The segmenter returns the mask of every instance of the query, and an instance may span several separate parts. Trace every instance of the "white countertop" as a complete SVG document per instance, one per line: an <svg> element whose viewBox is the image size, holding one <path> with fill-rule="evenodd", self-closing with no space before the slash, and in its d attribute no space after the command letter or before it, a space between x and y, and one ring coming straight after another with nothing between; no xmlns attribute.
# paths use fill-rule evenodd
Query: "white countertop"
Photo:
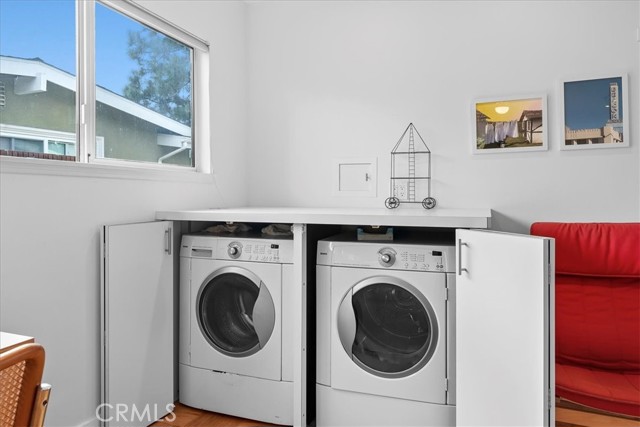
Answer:
<svg viewBox="0 0 640 427"><path fill-rule="evenodd" d="M247 222L352 225L432 227L457 228L490 228L491 209L482 208L476 209L456 209L436 208L429 210L414 208L398 208L393 210L384 208L307 208L285 207L244 207L240 208L226 208L197 210L159 211L155 214L157 220L195 221Z"/></svg>

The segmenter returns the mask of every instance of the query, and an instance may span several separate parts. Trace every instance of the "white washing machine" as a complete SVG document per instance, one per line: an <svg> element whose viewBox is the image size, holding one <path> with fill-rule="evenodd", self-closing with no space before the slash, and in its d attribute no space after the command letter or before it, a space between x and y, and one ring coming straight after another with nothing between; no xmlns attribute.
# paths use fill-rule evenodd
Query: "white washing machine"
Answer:
<svg viewBox="0 0 640 427"><path fill-rule="evenodd" d="M180 327L179 360L179 400L186 405L207 410L270 423L289 425L293 423L293 316L294 302L292 298L293 274L293 240L287 239L235 238L205 235L185 235L182 240L180 257Z"/></svg>
<svg viewBox="0 0 640 427"><path fill-rule="evenodd" d="M455 248L453 244L416 244L359 242L331 238L318 242L317 261L317 319L316 426L455 426L454 299Z"/></svg>

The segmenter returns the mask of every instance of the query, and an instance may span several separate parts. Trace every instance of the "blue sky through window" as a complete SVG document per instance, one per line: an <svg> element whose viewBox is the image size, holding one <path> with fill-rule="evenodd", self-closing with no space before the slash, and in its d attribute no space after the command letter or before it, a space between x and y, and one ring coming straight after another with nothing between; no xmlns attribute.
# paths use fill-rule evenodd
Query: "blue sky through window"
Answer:
<svg viewBox="0 0 640 427"><path fill-rule="evenodd" d="M145 27L141 24L114 11L96 2L96 84L122 96L131 71L138 66L127 54L128 42L128 33L140 31Z"/></svg>
<svg viewBox="0 0 640 427"><path fill-rule="evenodd" d="M76 75L75 42L75 0L0 0L0 55L24 58L39 58L45 62L71 74ZM130 72L137 66L127 55L127 35L129 31L138 31L142 29L142 25L97 3L96 8L96 80L97 84L122 96Z"/></svg>
<svg viewBox="0 0 640 427"><path fill-rule="evenodd" d="M72 74L76 75L75 50L75 5L73 1L67 0L34 1L0 0L0 55L24 58L40 58L45 62Z"/></svg>

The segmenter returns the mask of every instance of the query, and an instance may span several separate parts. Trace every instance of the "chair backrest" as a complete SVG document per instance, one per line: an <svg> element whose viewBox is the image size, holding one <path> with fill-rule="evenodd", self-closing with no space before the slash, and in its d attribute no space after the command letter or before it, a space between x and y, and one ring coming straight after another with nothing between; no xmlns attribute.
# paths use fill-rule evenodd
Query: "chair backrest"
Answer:
<svg viewBox="0 0 640 427"><path fill-rule="evenodd" d="M555 320L556 326L556 362L581 365L602 369L640 373L640 223L534 223L531 227L531 235L553 237L555 241L556 260L555 264L556 276Z"/></svg>
<svg viewBox="0 0 640 427"><path fill-rule="evenodd" d="M44 368L45 356L44 348L38 344L30 343L15 348L0 354L0 426L18 427L29 426L42 426L47 407L50 388L49 384L42 384L41 381Z"/></svg>

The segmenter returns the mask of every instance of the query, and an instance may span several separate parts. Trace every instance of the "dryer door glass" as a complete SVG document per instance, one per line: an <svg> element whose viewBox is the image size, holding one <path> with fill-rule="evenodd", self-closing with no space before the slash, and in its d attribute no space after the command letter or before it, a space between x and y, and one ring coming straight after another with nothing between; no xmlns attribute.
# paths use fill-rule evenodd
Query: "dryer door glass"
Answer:
<svg viewBox="0 0 640 427"><path fill-rule="evenodd" d="M409 375L423 367L429 360L435 350L438 332L433 309L424 296L409 284L373 283L353 293L352 304L356 320L356 335L351 349L353 358L362 368L376 375L386 377L401 377Z"/></svg>
<svg viewBox="0 0 640 427"><path fill-rule="evenodd" d="M260 285L244 275L236 273L224 273L213 276L206 284L201 287L197 301L197 308L198 322L205 337L213 347L225 354L237 357L247 356L259 351L259 338L253 320L254 307L260 291Z"/></svg>

